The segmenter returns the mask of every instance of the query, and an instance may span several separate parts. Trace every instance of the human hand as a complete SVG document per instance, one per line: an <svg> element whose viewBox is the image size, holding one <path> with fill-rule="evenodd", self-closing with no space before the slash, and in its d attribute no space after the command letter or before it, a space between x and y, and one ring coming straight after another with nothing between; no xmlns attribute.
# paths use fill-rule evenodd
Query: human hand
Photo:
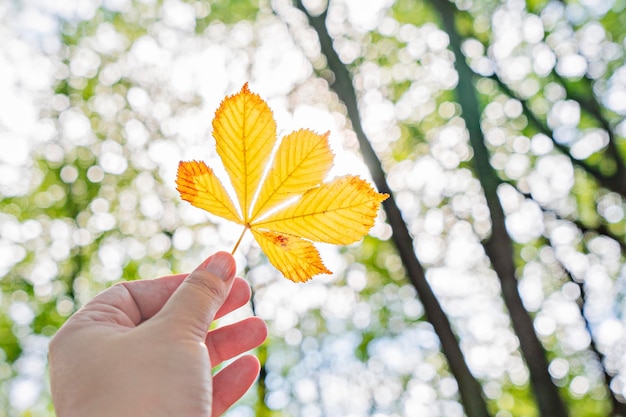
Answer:
<svg viewBox="0 0 626 417"><path fill-rule="evenodd" d="M174 275L152 280L133 281L117 284L98 295L70 318L50 342L49 363L52 398L58 417L90 416L141 417L145 416L206 417L220 415L245 393L257 377L260 367L257 359L250 355L242 356L212 377L212 367L262 344L268 333L263 321L256 317L249 317L237 323L208 331L212 321L247 303L250 297L250 287L242 278L234 278L236 267L233 257L225 252L218 252L210 257L189 275Z"/></svg>

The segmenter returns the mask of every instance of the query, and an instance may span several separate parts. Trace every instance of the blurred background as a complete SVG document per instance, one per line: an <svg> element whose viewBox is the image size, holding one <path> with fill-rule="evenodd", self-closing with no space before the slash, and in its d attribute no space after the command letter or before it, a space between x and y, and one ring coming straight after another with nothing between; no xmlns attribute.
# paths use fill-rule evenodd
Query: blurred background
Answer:
<svg viewBox="0 0 626 417"><path fill-rule="evenodd" d="M250 239L235 253L240 273L253 285L253 302L226 321L254 313L269 322L270 338L257 352L264 366L258 382L228 416L487 416L626 416L626 266L626 121L626 0L397 0L341 0L294 2L287 0L3 0L0 9L0 416L54 416L47 383L46 345L62 323L96 293L120 280L148 279L188 271L216 250L231 250L240 231L179 199L173 181L179 160L200 159L217 164L210 124L219 102L247 82L272 108L281 136L300 127L329 132L337 166L331 174L355 173L370 179L380 191L391 193L370 236L348 247L320 246L323 258L334 274L297 285L282 278Z"/></svg>

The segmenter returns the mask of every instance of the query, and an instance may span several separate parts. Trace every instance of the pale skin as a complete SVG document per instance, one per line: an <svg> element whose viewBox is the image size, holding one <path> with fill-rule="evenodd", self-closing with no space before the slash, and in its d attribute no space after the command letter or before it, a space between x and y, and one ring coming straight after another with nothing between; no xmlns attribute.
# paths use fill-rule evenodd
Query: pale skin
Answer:
<svg viewBox="0 0 626 417"><path fill-rule="evenodd" d="M235 278L236 265L231 255L225 252L217 252L190 274L174 275L153 280L131 281L115 285L98 295L70 318L51 341L49 352L50 382L53 402L58 417L88 416L93 417L159 417L163 416L198 417L218 417L244 395L258 375L260 367L257 357L244 354L214 375L212 371L214 367L263 343L267 335L266 324L257 317L250 317L236 323L207 331L214 320L247 303L250 297L250 288L244 279Z"/></svg>

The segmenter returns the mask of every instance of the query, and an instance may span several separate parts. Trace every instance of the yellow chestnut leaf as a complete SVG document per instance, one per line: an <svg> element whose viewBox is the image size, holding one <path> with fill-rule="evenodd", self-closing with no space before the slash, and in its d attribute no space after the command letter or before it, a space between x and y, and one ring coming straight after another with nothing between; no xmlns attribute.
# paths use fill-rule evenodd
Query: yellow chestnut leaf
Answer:
<svg viewBox="0 0 626 417"><path fill-rule="evenodd" d="M314 242L349 244L360 240L373 226L380 205L389 195L376 192L368 182L356 176L346 176L323 182L333 164L334 156L329 146L327 133L321 135L306 129L297 130L283 137L276 150L276 124L268 104L249 90L247 82L239 93L226 97L216 112L213 122L213 133L216 143L216 150L235 192L237 207L221 182L210 167L200 161L179 162L176 184L182 199L213 214L242 225L243 233L232 252L237 248L245 232L249 230L271 263L287 278L295 282L305 282L315 275L332 273L324 265Z"/></svg>

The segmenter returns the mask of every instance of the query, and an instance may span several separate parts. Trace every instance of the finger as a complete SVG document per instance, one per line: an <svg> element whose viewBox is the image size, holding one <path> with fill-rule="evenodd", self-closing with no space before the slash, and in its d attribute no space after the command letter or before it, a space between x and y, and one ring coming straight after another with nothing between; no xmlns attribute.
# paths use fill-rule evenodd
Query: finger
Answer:
<svg viewBox="0 0 626 417"><path fill-rule="evenodd" d="M212 416L217 417L221 415L233 404L242 397L254 382L258 375L260 370L260 363L256 357L249 355L240 357L214 376L213 383L213 405Z"/></svg>
<svg viewBox="0 0 626 417"><path fill-rule="evenodd" d="M129 318L137 325L155 315L161 308L187 276L189 274L180 274L151 280L133 281L124 282L118 285L125 287L132 299L122 299L123 302L115 305L117 307L128 313ZM246 281L241 278L236 278L233 287L224 303L216 315L216 319L244 305L249 300L251 293L249 285Z"/></svg>
<svg viewBox="0 0 626 417"><path fill-rule="evenodd" d="M86 316L93 320L100 321L108 320L123 325L134 326L151 317L158 312L184 279L187 274L179 274L151 280L131 281L117 284L99 294L88 303L75 315L75 320Z"/></svg>
<svg viewBox="0 0 626 417"><path fill-rule="evenodd" d="M247 281L239 277L236 277L231 290L225 302L217 312L215 316L215 320L225 315L246 304L250 300L251 292L250 286Z"/></svg>
<svg viewBox="0 0 626 417"><path fill-rule="evenodd" d="M102 304L116 307L109 312L116 323L130 326L137 325L155 315L161 308L187 276L189 274L179 274L155 279L147 280L129 281L117 284L101 293L88 303L80 315L90 312L92 318L94 310L103 313ZM251 291L248 283L241 278L236 278L232 289L223 305L217 313L216 318L221 317L246 304L249 300Z"/></svg>
<svg viewBox="0 0 626 417"><path fill-rule="evenodd" d="M225 361L241 354L260 345L265 341L268 332L265 322L261 319L257 317L250 317L238 322L230 325L224 326L210 332L207 336L205 340L208 350L212 366L216 366Z"/></svg>
<svg viewBox="0 0 626 417"><path fill-rule="evenodd" d="M233 284L236 267L234 259L228 252L217 252L202 263L199 267L189 274L172 295L157 315L162 319L167 320L177 329L183 332L193 332L204 341L207 331L217 312L225 301Z"/></svg>

